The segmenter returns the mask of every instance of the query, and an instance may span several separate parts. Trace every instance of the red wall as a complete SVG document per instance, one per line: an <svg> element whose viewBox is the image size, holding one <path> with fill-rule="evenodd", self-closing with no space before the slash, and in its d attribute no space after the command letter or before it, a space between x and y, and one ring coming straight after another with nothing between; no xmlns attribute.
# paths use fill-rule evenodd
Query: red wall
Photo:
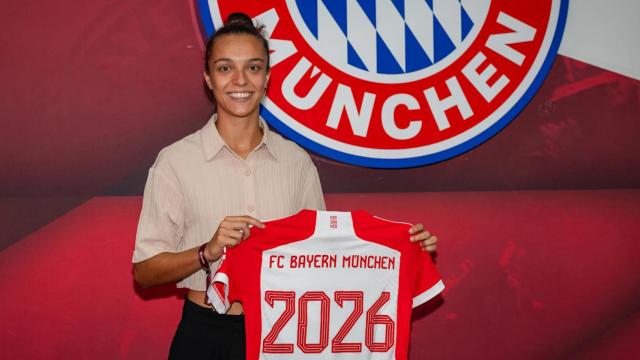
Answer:
<svg viewBox="0 0 640 360"><path fill-rule="evenodd" d="M451 192L440 193L337 194L327 195L327 206L339 210L365 209L383 217L414 222L428 219L431 230L442 237L441 250L434 258L447 286L443 294L415 310L411 341L411 359L632 359L640 328L638 307L640 275L636 268L640 247L637 236L640 231L640 190L585 191ZM181 303L174 285L143 291L135 287L131 275L132 245L141 202L139 197L98 197L89 201L0 253L0 306L3 324L0 333L0 359L60 359L79 358L102 359L156 359L165 357L179 318Z"/></svg>

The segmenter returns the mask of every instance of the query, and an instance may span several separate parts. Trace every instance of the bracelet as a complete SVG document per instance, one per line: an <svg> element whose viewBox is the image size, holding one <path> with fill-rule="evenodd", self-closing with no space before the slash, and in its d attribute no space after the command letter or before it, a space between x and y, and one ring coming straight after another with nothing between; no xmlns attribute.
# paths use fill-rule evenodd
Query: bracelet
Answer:
<svg viewBox="0 0 640 360"><path fill-rule="evenodd" d="M199 262L203 270L209 275L210 271L209 263L206 258L204 254L205 249L207 244L206 243L202 245L201 245L199 249L198 250L198 256Z"/></svg>
<svg viewBox="0 0 640 360"><path fill-rule="evenodd" d="M205 296L204 300L207 304L209 303L208 294L208 287L210 286L211 282L211 271L209 265L209 263L206 258L204 254L204 253L207 243L201 245L198 250L198 256L199 262L202 268L205 272L206 273L205 292Z"/></svg>

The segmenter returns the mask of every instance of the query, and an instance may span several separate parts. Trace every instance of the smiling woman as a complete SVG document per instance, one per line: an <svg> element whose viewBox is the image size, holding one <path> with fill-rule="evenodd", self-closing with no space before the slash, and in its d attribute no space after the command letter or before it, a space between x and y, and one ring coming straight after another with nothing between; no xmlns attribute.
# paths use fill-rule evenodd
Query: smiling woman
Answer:
<svg viewBox="0 0 640 360"><path fill-rule="evenodd" d="M218 124L226 124L228 118L252 118L257 120L260 102L265 93L269 75L269 53L268 42L261 33L262 27L256 28L248 17L243 14L232 14L224 28L217 31L207 44L205 71L204 75L206 83L212 91L218 106Z"/></svg>
<svg viewBox="0 0 640 360"><path fill-rule="evenodd" d="M324 210L325 206L317 171L308 154L295 144L270 131L266 123L259 117L259 107L266 90L269 74L269 50L267 40L246 14L231 14L225 24L208 41L205 55L204 78L216 102L216 112L202 129L163 149L149 172L137 234L133 262L136 281L144 287L175 282L188 289L181 320L172 343L169 357L173 359L244 359L245 344L244 323L241 304L234 304L227 314L216 314L204 298L208 274L218 268L224 248L236 246L250 235L250 226L264 227L259 219L268 220L289 216L304 208Z"/></svg>
<svg viewBox="0 0 640 360"><path fill-rule="evenodd" d="M212 91L217 102L218 123L218 129L224 126L230 130L241 124L240 119L252 119L257 122L260 102L264 96L269 75L266 55L259 39L249 34L233 34L224 36L215 40L215 46L209 60L209 71L204 74L206 83ZM244 125L258 125L250 122L244 122Z"/></svg>
<svg viewBox="0 0 640 360"><path fill-rule="evenodd" d="M250 226L265 227L261 220L272 220L287 217L303 209L324 210L325 206L317 170L308 154L296 144L271 131L259 114L260 103L265 93L270 73L268 41L247 15L236 13L230 15L224 26L216 31L207 44L204 68L204 78L216 102L216 112L202 129L163 149L150 170L145 188L133 259L135 280L144 287L176 282L179 287L188 288L181 320L171 345L170 359L241 359L245 357L245 338L243 310L239 303L233 303L226 314L214 313L205 296L210 274L218 269L225 247L235 247L250 236ZM410 231L412 241L419 241L425 250L434 251L436 239L418 224Z"/></svg>

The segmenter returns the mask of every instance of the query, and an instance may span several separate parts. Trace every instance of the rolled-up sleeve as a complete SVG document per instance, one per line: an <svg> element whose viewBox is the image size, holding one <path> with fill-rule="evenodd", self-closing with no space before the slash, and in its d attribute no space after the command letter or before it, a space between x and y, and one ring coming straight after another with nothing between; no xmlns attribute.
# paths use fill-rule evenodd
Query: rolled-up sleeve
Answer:
<svg viewBox="0 0 640 360"><path fill-rule="evenodd" d="M145 187L142 207L137 230L133 259L133 263L138 263L163 252L176 252L183 233L184 219L183 197L179 189L178 183L169 166L163 160L160 155L154 165L149 171L148 177Z"/></svg>

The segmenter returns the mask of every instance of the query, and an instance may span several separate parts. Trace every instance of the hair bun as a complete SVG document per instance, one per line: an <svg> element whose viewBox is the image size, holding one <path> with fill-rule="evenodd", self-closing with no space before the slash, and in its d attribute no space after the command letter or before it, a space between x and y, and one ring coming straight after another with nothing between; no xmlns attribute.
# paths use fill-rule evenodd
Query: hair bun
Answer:
<svg viewBox="0 0 640 360"><path fill-rule="evenodd" d="M227 26L240 26L252 29L256 29L252 20L248 15L244 13L236 12L237 13L232 13L228 16L226 21L224 25Z"/></svg>

